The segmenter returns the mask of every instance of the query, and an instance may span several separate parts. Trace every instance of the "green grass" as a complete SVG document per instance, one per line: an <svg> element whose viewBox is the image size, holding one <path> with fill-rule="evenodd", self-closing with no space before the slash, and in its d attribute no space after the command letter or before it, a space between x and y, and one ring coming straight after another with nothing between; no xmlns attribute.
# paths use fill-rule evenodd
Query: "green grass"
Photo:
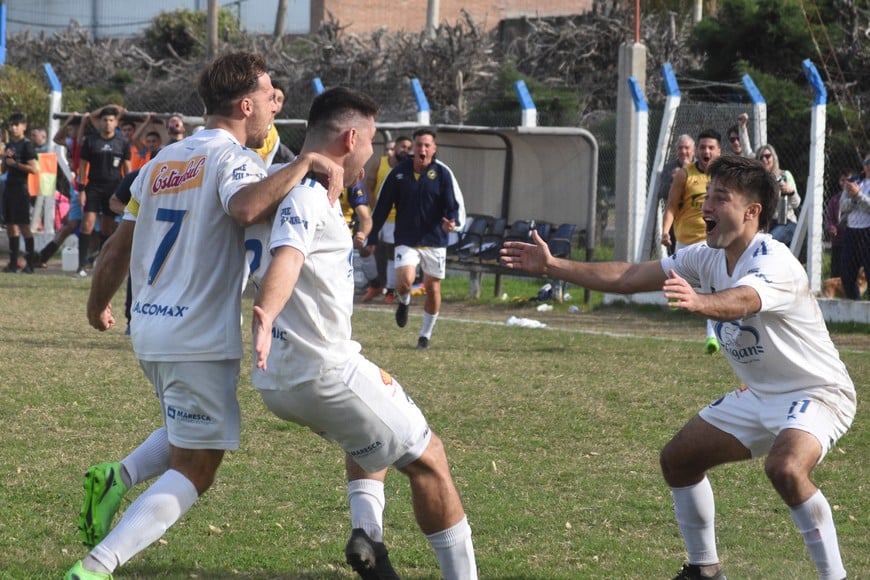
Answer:
<svg viewBox="0 0 870 580"><path fill-rule="evenodd" d="M368 357L397 377L444 440L473 531L481 579L668 578L685 559L667 488L659 475L657 452L675 431L702 406L736 384L724 358L700 354L701 321L694 321L698 336L681 341L679 329L691 318L670 316L657 309L606 309L613 321L648 330L631 337L589 333L591 318L564 316L566 330L535 330L451 319L460 307L483 318L502 320L510 314L541 317L528 303L464 304L467 276L445 283L457 286L444 305L430 352L414 351L419 319L414 309L407 329L396 329L391 309L365 307L354 314L355 333ZM0 276L0 353L2 380L0 479L0 578L57 578L87 552L75 538L83 472L92 462L121 458L159 425L157 404L120 328L103 334L89 328L83 315L89 281L41 274ZM302 428L280 422L266 410L251 387L245 367L239 392L244 416L242 449L227 456L214 486L162 540L139 554L115 574L120 578L353 578L342 557L349 530L341 452ZM785 508L765 478L759 460L714 469L710 476L716 493L719 548L730 579L816 578L810 560ZM852 430L816 470L815 479L831 502L850 578L870 578L869 411L863 399L870 376L870 338L863 347L844 350L843 357L859 389L859 411ZM396 472L387 479L386 537L393 561L403 578L438 578L434 555L415 526L406 479ZM533 296L541 283L525 279L507 291L513 296Z"/></svg>

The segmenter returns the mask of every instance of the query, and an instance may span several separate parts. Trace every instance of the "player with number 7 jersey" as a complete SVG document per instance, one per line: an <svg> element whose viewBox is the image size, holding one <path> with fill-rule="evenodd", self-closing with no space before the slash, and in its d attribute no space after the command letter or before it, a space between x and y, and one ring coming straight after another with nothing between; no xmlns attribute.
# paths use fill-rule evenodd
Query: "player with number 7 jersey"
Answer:
<svg viewBox="0 0 870 580"><path fill-rule="evenodd" d="M262 180L267 175L258 157L223 129L207 129L164 149L158 158L144 168L131 188L132 198L124 219L136 219L131 264L133 291L131 332L134 349L140 359L160 361L215 360L241 357L240 300L241 276L232 276L231 272L242 272L244 267L243 231L228 214L227 204L232 195L245 185Z"/></svg>

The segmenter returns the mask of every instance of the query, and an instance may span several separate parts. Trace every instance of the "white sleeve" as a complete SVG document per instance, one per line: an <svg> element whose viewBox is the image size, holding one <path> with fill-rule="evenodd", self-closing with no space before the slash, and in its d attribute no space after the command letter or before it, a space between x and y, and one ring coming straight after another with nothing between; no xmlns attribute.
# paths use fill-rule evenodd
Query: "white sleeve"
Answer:
<svg viewBox="0 0 870 580"><path fill-rule="evenodd" d="M314 239L318 224L323 221L324 206L329 207L325 193L304 185L297 185L288 193L279 205L272 228L269 252L281 246L288 246L296 248L306 257L309 253Z"/></svg>

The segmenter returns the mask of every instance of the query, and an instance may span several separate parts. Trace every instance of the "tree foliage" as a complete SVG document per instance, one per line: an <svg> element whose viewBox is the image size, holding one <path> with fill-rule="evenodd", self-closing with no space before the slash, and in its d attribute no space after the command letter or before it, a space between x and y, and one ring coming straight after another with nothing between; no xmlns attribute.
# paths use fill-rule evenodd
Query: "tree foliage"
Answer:
<svg viewBox="0 0 870 580"><path fill-rule="evenodd" d="M692 50L707 57L702 70L707 78L721 80L733 78L741 61L750 63L756 70L769 74L782 74L785 70L789 75L800 76L801 61L814 54L815 50L797 0L724 0L715 15L704 19L693 29L689 45Z"/></svg>
<svg viewBox="0 0 870 580"><path fill-rule="evenodd" d="M46 96L47 90L46 83L35 73L22 70L10 65L0 68L0 121L5 129L7 119L14 113L22 113L27 115L29 126L43 125L47 127L48 115L48 100Z"/></svg>
<svg viewBox="0 0 870 580"><path fill-rule="evenodd" d="M174 56L185 58L201 55L205 53L207 34L207 12L180 9L170 12L163 12L152 20L152 24L145 29L144 36L148 50L156 58L164 58ZM229 10L221 8L218 13L218 28L220 39L224 42L233 42L239 38L238 22Z"/></svg>

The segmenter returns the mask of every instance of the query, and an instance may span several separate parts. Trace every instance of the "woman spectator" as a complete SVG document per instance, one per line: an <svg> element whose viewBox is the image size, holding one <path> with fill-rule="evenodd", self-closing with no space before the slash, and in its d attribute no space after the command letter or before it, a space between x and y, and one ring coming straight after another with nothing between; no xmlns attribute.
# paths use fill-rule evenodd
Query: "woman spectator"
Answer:
<svg viewBox="0 0 870 580"><path fill-rule="evenodd" d="M797 221L795 210L800 206L801 198L797 192L794 179L790 171L780 169L777 153L771 144L765 144L760 147L756 153L756 158L760 160L768 172L772 173L776 180L779 187L780 198L774 215L770 233L773 238L785 244L790 245L796 229Z"/></svg>

